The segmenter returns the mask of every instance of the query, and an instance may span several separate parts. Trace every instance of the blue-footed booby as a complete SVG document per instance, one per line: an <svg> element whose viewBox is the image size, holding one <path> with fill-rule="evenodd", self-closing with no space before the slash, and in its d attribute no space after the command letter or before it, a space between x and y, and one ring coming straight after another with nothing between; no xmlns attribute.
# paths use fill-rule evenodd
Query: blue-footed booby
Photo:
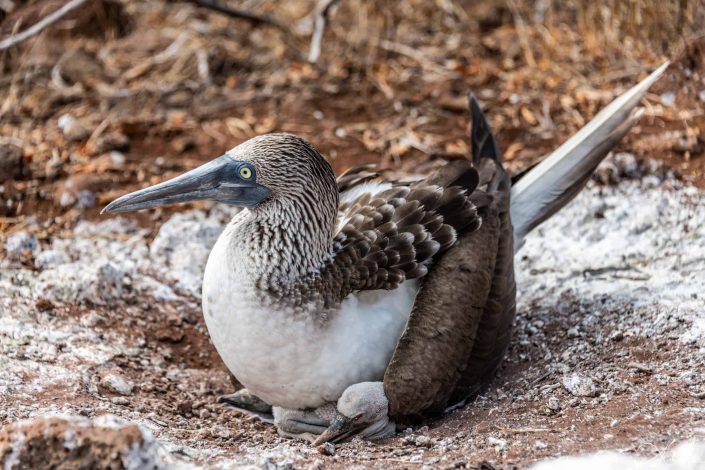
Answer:
<svg viewBox="0 0 705 470"><path fill-rule="evenodd" d="M347 438L356 434L372 439L394 435L396 419L437 413L467 400L489 380L505 354L515 313L514 254L528 232L561 208L578 193L601 160L628 131L638 117L635 107L666 68L666 64L610 104L580 131L513 185L504 169L499 149L476 99L470 97L472 160L449 162L434 175L404 180L366 166L352 169L336 178L330 165L314 146L296 135L268 134L250 139L212 161L171 180L120 197L105 208L103 212L121 212L204 198L244 208L231 220L213 247L205 270L202 293L203 314L214 346L233 375L246 389L244 396L273 407L274 422L281 434L320 442Z"/></svg>

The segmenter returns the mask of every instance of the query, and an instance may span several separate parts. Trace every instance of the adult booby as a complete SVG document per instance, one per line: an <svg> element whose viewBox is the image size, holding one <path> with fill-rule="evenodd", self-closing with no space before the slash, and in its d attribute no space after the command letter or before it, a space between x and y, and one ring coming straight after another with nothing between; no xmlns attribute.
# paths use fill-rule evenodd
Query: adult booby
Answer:
<svg viewBox="0 0 705 470"><path fill-rule="evenodd" d="M121 197L109 204L103 212L122 212L199 199L209 199L245 208L231 220L212 249L205 271L202 296L204 316L212 341L226 365L247 391L273 407L274 419L280 434L325 442L358 434L371 439L394 434L393 418L437 412L473 396L499 366L507 346L515 310L514 253L528 232L567 203L581 189L597 165L638 119L633 111L651 84L665 71L665 64L602 111L584 128L512 186L501 162L501 154L477 102L472 97L472 161L451 162L429 178L406 181L389 177L368 166L356 168L336 178L329 164L311 144L291 134L270 134L252 138L214 160L173 179Z"/></svg>

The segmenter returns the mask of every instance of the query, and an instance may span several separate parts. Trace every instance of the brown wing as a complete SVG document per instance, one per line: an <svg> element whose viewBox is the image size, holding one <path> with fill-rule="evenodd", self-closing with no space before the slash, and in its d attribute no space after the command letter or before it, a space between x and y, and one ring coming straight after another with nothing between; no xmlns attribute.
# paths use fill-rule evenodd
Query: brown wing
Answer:
<svg viewBox="0 0 705 470"><path fill-rule="evenodd" d="M384 377L385 392L389 401L389 414L397 418L439 412L476 391L492 373L503 357L515 311L515 287L513 273L512 229L509 214L509 179L501 164L501 159L486 122L476 103L471 103L473 114L473 154L480 177L480 186L471 196L484 222L478 231L461 235L455 245L436 261L424 281L408 323ZM437 178L454 178L453 167L446 167Z"/></svg>
<svg viewBox="0 0 705 470"><path fill-rule="evenodd" d="M322 268L321 276L328 284L337 286L336 298L341 300L352 292L363 290L394 289L406 280L425 276L432 257L444 252L454 244L459 234L476 230L480 226L481 221L471 195L479 179L475 170L467 166L458 182L465 185L441 185L423 181L411 183L387 182L390 187L380 192L367 191L352 200L341 198L342 226L334 241L334 253L329 263ZM359 185L374 180L367 168L357 174L345 173L348 183L338 183L348 191L354 188L353 180Z"/></svg>
<svg viewBox="0 0 705 470"><path fill-rule="evenodd" d="M506 175L500 186L500 194L508 196L498 198L492 209L494 219L498 225L498 238L495 251L496 257L492 274L492 283L483 309L470 356L463 363L458 381L448 403L455 404L476 394L487 384L502 361L509 343L516 312L516 286L514 274L513 228L509 213L509 183Z"/></svg>

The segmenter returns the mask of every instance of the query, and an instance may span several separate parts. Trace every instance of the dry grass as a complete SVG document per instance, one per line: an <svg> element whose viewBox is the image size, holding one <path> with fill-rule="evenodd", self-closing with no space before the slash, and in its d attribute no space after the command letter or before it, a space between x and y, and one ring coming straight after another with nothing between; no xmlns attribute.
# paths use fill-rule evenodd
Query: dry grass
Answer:
<svg viewBox="0 0 705 470"><path fill-rule="evenodd" d="M317 64L306 62L316 0L278 2L271 0L230 1L242 9L271 16L291 29L289 35L275 28L232 19L185 2L94 0L85 8L18 46L0 54L0 143L20 146L24 161L24 178L5 185L0 216L11 222L36 214L66 215L68 209L57 204L56 196L67 179L82 174L99 205L136 184L169 176L261 132L290 131L311 139L331 160L337 171L358 163L376 161L388 165L409 165L442 157L459 158L467 153L465 95L469 88L479 94L512 168L522 167L538 160L632 82L681 48L686 35L700 34L705 0L679 2L516 0L340 0L331 13ZM648 113L666 121L676 143L683 135L696 141L691 157L699 153L697 127L702 115L695 85L681 101L685 109L665 110L656 103ZM65 0L21 3L0 25L0 39L29 25ZM88 131L86 138L71 138L57 126L60 117L69 114ZM110 150L125 151L127 158L122 168L110 162ZM627 148L639 156L649 151L635 146ZM158 155L167 159L165 165L152 165ZM638 128L629 139L638 139Z"/></svg>

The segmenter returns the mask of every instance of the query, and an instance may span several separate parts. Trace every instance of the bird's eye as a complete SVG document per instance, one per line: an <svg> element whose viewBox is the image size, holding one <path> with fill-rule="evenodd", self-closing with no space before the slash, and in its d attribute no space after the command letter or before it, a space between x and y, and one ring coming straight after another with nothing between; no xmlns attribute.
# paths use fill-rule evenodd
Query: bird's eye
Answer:
<svg viewBox="0 0 705 470"><path fill-rule="evenodd" d="M239 171L239 175L244 179L249 179L252 177L253 173L251 169L247 167L243 166Z"/></svg>

